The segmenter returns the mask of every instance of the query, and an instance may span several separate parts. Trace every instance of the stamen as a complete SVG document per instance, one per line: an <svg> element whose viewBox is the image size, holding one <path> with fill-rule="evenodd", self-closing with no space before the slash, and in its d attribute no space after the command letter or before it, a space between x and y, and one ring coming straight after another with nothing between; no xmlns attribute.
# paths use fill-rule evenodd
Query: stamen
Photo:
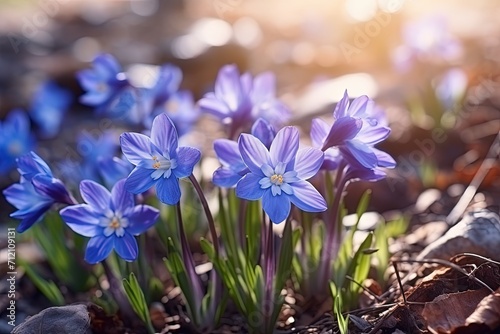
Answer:
<svg viewBox="0 0 500 334"><path fill-rule="evenodd" d="M119 219L117 217L113 217L109 225L110 228L117 229L119 228L121 224L120 223Z"/></svg>

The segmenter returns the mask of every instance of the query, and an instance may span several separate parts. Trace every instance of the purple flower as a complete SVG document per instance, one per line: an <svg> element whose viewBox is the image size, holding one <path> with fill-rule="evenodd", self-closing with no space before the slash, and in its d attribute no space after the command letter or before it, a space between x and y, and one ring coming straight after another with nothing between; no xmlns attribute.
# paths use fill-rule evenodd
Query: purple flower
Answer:
<svg viewBox="0 0 500 334"><path fill-rule="evenodd" d="M388 154L373 147L376 144L386 139L390 133L390 128L386 127L378 123L385 123L379 121L381 116L379 110L375 108L374 102L365 96L358 97L349 104L349 98L346 91L345 95L337 105L333 113L334 121L332 127L320 119L314 119L312 123L311 134L313 145L325 151L325 162L323 168L328 169L336 169L341 159L345 161L356 169L364 168L371 169L378 167L395 167L395 162Z"/></svg>
<svg viewBox="0 0 500 334"><path fill-rule="evenodd" d="M0 175L8 172L15 166L16 158L29 152L34 147L34 139L30 131L30 124L26 113L19 109L15 109L8 114L4 122L0 122Z"/></svg>
<svg viewBox="0 0 500 334"><path fill-rule="evenodd" d="M125 133L120 136L123 154L135 167L128 177L125 184L127 190L135 194L141 193L156 185L157 195L162 202L171 205L178 203L181 195L178 179L190 176L192 173L194 165L199 161L201 154L199 150L189 147L178 147L178 136L175 127L170 119L165 114L161 114L154 119L151 131L151 137L137 133Z"/></svg>
<svg viewBox="0 0 500 334"><path fill-rule="evenodd" d="M462 69L458 68L452 68L445 72L445 73L439 80L435 89L436 96L437 96L444 108L449 110L453 108L458 101L463 97L466 90L468 81L466 73Z"/></svg>
<svg viewBox="0 0 500 334"><path fill-rule="evenodd" d="M446 20L443 16L433 15L408 24L403 28L402 35L405 44L398 47L393 51L391 56L396 68L402 71L408 71L416 60L423 60L428 62L445 61L453 61L459 58L463 52L463 47L460 41L450 33Z"/></svg>
<svg viewBox="0 0 500 334"><path fill-rule="evenodd" d="M138 254L138 245L134 236L141 234L154 225L159 215L159 210L147 205L135 205L133 195L125 190L125 180L123 179L116 183L111 192L99 184L89 180L85 180L80 183L80 193L86 204L73 205L60 210L61 217L73 231L83 236L91 238L86 247L85 260L92 264L100 262L107 258L113 249L122 258L127 261L132 261L136 259Z"/></svg>
<svg viewBox="0 0 500 334"><path fill-rule="evenodd" d="M219 139L214 141L214 150L222 166L215 171L213 175L213 183L220 187L235 187L237 183L249 170L243 161L240 154L238 143L234 141L226 139ZM269 148L276 134L274 128L266 121L262 119L258 119L252 127L252 135L257 138L268 148Z"/></svg>
<svg viewBox="0 0 500 334"><path fill-rule="evenodd" d="M40 86L35 93L31 105L30 115L39 127L43 136L48 138L50 137L54 137L59 131L62 120L72 100L72 94L67 90L62 88L52 81L47 81L40 85Z"/></svg>
<svg viewBox="0 0 500 334"><path fill-rule="evenodd" d="M3 193L9 203L19 209L10 215L11 217L22 219L21 223L16 230L20 233L25 231L42 218L45 213L55 203L74 204L74 200L62 182L58 179L54 178L50 169L46 163L37 155L33 152L29 152L31 153L18 158L18 170L21 175L21 182L12 185L3 191Z"/></svg>
<svg viewBox="0 0 500 334"><path fill-rule="evenodd" d="M230 125L229 137L233 137L238 129L248 126L258 118L262 118L274 125L279 125L284 123L289 117L289 111L286 106L275 97L275 78L273 74L268 72L257 75L254 79L248 72L241 76L236 65L227 65L221 68L217 77L213 93L208 93L198 102L202 110L217 117L225 124Z"/></svg>
<svg viewBox="0 0 500 334"><path fill-rule="evenodd" d="M323 152L314 148L304 148L299 150L299 134L297 129L293 127L285 127L279 131L268 150L261 141L252 135L246 134L241 134L238 143L242 159L250 171L237 183L236 192L238 197L249 200L255 200L262 199L263 208L273 222L279 223L286 219L289 214L292 203L300 209L309 212L320 212L326 210L326 202L319 192L306 180L312 177L317 173L323 162Z"/></svg>

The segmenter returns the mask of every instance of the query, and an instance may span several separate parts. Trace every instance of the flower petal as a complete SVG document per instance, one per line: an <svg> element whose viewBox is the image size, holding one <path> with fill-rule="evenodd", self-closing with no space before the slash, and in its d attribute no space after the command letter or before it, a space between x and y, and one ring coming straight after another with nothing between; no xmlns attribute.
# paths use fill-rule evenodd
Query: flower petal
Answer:
<svg viewBox="0 0 500 334"><path fill-rule="evenodd" d="M125 232L125 234L121 237L114 237L114 247L117 254L126 261L130 262L136 259L138 254L138 247L137 242L134 236L129 233Z"/></svg>
<svg viewBox="0 0 500 334"><path fill-rule="evenodd" d="M372 149L377 157L379 167L392 168L396 167L396 161L387 153L378 149L374 148L372 148Z"/></svg>
<svg viewBox="0 0 500 334"><path fill-rule="evenodd" d="M48 197L59 203L70 204L74 204L74 201L65 186L61 180L52 177L48 175L38 174L33 177L32 182L35 189L38 193Z"/></svg>
<svg viewBox="0 0 500 334"><path fill-rule="evenodd" d="M354 138L358 134L361 129L363 123L361 119L358 119L350 117L343 117L336 120L332 126L328 135L325 140L323 145L322 150L335 146L342 145L345 141Z"/></svg>
<svg viewBox="0 0 500 334"><path fill-rule="evenodd" d="M226 104L222 101L217 98L214 93L207 93L203 98L198 101L198 104L202 111L213 115L217 117L222 119L229 116L231 112Z"/></svg>
<svg viewBox="0 0 500 334"><path fill-rule="evenodd" d="M93 181L89 180L84 180L80 182L80 189L81 195L84 201L92 206L96 211L104 213L109 209L111 202L111 195L109 191L103 186Z"/></svg>
<svg viewBox="0 0 500 334"><path fill-rule="evenodd" d="M391 133L391 129L387 127L379 126L371 126L367 124L366 126L365 124L356 137L356 139L361 141L369 145L374 145L386 139Z"/></svg>
<svg viewBox="0 0 500 334"><path fill-rule="evenodd" d="M360 141L356 140L348 140L345 145L347 149L346 151L344 147L341 147L341 151L344 157L351 165L358 166L360 165L364 167L372 169L376 167L378 162L377 157L373 150L373 148Z"/></svg>
<svg viewBox="0 0 500 334"><path fill-rule="evenodd" d="M321 119L317 118L316 118L312 120L310 134L312 141L313 146L317 148L322 148L324 141L326 138L330 130L330 127L326 122Z"/></svg>
<svg viewBox="0 0 500 334"><path fill-rule="evenodd" d="M271 160L268 151L264 145L260 140L253 136L248 134L241 134L238 141L241 156L243 160L249 169L254 173L259 175L263 175L261 171L261 166L265 164L271 165Z"/></svg>
<svg viewBox="0 0 500 334"><path fill-rule="evenodd" d="M114 237L105 237L103 234L92 237L88 242L85 254L85 261L91 264L95 264L100 262L107 258L111 252L114 246Z"/></svg>
<svg viewBox="0 0 500 334"><path fill-rule="evenodd" d="M125 189L130 192L134 194L139 194L144 192L149 189L154 185L155 181L151 176L152 170L140 167L136 167L130 174L127 178L125 184Z"/></svg>
<svg viewBox="0 0 500 334"><path fill-rule="evenodd" d="M365 95L356 98L351 102L349 106L348 115L352 117L363 118L368 116L366 113L367 106L370 99Z"/></svg>
<svg viewBox="0 0 500 334"><path fill-rule="evenodd" d="M251 130L251 134L259 139L266 147L267 148L269 148L271 144L275 137L276 133L272 125L267 121L262 118L258 118L254 123Z"/></svg>
<svg viewBox="0 0 500 334"><path fill-rule="evenodd" d="M288 216L290 212L291 206L290 200L290 196L284 194L275 196L273 195L271 190L269 189L263 194L262 203L263 209L269 217L273 223L280 223L285 220Z"/></svg>
<svg viewBox="0 0 500 334"><path fill-rule="evenodd" d="M385 178L386 174L383 170L376 168L375 169L357 168L349 167L344 177L348 180L361 180L373 182Z"/></svg>
<svg viewBox="0 0 500 334"><path fill-rule="evenodd" d="M347 116L347 112L349 105L349 98L347 90L345 90L343 98L338 102L334 110L333 115L335 119L339 119L339 118Z"/></svg>
<svg viewBox="0 0 500 334"><path fill-rule="evenodd" d="M280 161L286 164L295 158L299 145L299 133L296 127L288 126L281 129L277 134L271 145L270 150L270 155L273 165L276 166Z"/></svg>
<svg viewBox="0 0 500 334"><path fill-rule="evenodd" d="M249 200L256 200L262 197L265 191L265 190L261 188L259 182L262 178L262 176L252 173L247 173L244 177L240 179L236 186L236 195L241 198Z"/></svg>
<svg viewBox="0 0 500 334"><path fill-rule="evenodd" d="M162 153L167 153L171 156L178 146L178 136L177 132L173 123L168 116L164 112L156 117L153 121L151 132L151 142L155 145L162 150Z"/></svg>
<svg viewBox="0 0 500 334"><path fill-rule="evenodd" d="M41 219L45 213L45 212L49 210L51 206L51 203L43 205L42 205L38 207L31 208L30 212L26 213L23 218L22 222L18 225L17 230L18 233L22 233L28 229ZM10 217L15 217L15 213L10 215L12 216Z"/></svg>
<svg viewBox="0 0 500 334"><path fill-rule="evenodd" d="M238 109L238 105L242 99L242 91L240 79L240 74L238 68L233 64L222 67L219 72L216 81L214 89L215 95L219 99L225 101L228 106L230 110L234 111Z"/></svg>
<svg viewBox="0 0 500 334"><path fill-rule="evenodd" d="M306 180L316 175L320 168L323 162L324 158L324 154L321 150L313 148L304 148L299 150L296 157L294 170L297 172L297 177Z"/></svg>
<svg viewBox="0 0 500 334"><path fill-rule="evenodd" d="M224 188L230 188L235 187L238 182L242 177L242 176L231 169L226 167L220 167L215 171L213 175L212 182L217 186Z"/></svg>
<svg viewBox="0 0 500 334"><path fill-rule="evenodd" d="M321 212L327 210L327 205L325 200L321 194L310 183L306 181L299 181L292 184L291 185L294 191L290 198L291 202L300 209L307 212Z"/></svg>
<svg viewBox="0 0 500 334"><path fill-rule="evenodd" d="M69 206L61 210L60 214L64 222L76 233L86 237L93 237L97 235L102 231L102 227L99 226L99 219L94 211L90 205L86 204L79 204L77 205Z"/></svg>
<svg viewBox="0 0 500 334"><path fill-rule="evenodd" d="M201 153L198 149L190 147L181 147L177 149L177 167L173 171L174 175L178 178L182 178L190 176L192 174L194 166L197 164L201 157Z"/></svg>
<svg viewBox="0 0 500 334"><path fill-rule="evenodd" d="M120 179L114 186L111 191L111 198L112 210L121 212L122 214L131 209L134 205L134 198L132 193L126 190L125 185L126 179Z"/></svg>
<svg viewBox="0 0 500 334"><path fill-rule="evenodd" d="M226 166L234 170L238 170L246 168L246 166L243 161L240 154L238 143L234 141L226 139L216 139L213 144L214 150L218 158L222 165Z"/></svg>
<svg viewBox="0 0 500 334"><path fill-rule="evenodd" d="M129 224L125 231L133 235L138 235L143 233L155 224L159 216L159 211L155 208L148 205L137 205L128 213L127 217Z"/></svg>
<svg viewBox="0 0 500 334"><path fill-rule="evenodd" d="M173 176L161 179L156 183L156 187L157 195L161 202L170 205L174 205L178 203L180 199L181 195L180 189L179 182L177 178Z"/></svg>
<svg viewBox="0 0 500 334"><path fill-rule="evenodd" d="M276 94L276 78L273 72L265 72L259 74L255 76L253 83L252 96L252 101L257 104L266 100L267 99L273 99Z"/></svg>
<svg viewBox="0 0 500 334"><path fill-rule="evenodd" d="M139 164L142 160L150 160L152 156L151 153L151 143L150 138L143 134L126 132L120 136L120 140L122 151L125 156L131 163L135 165Z"/></svg>

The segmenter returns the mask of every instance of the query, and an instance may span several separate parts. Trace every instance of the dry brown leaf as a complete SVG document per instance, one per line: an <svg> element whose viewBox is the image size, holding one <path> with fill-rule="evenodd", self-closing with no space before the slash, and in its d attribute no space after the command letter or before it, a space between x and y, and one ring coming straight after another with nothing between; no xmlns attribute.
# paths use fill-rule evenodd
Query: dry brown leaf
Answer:
<svg viewBox="0 0 500 334"><path fill-rule="evenodd" d="M479 304L476 309L466 320L466 325L475 324L473 323L483 324L487 325L492 331L500 326L500 288L493 294L491 294L483 299Z"/></svg>
<svg viewBox="0 0 500 334"><path fill-rule="evenodd" d="M467 318L474 312L479 302L490 292L486 289L482 289L480 290L470 290L463 292L454 293L441 295L435 298L432 302L426 303L422 313L422 315L427 322L428 330L436 334L454 334L456 329L465 325Z"/></svg>

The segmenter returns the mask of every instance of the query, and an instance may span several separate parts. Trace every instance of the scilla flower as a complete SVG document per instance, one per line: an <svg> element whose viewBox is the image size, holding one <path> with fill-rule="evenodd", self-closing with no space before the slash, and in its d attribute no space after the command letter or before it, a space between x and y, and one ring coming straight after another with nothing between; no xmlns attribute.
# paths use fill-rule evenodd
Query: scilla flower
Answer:
<svg viewBox="0 0 500 334"><path fill-rule="evenodd" d="M263 118L274 125L284 124L289 116L289 111L287 107L275 97L275 78L273 74L268 72L257 75L254 79L248 72L240 76L240 74L235 64L222 67L219 72L215 83L214 92L207 94L198 102L202 110L217 117L225 124L229 125L229 137L231 138L237 133L236 130L249 126L254 121L259 118Z"/></svg>
<svg viewBox="0 0 500 334"><path fill-rule="evenodd" d="M337 105L333 113L334 122L332 126L320 119L314 119L312 123L311 132L311 136L314 146L322 149L325 153L326 164L322 167L326 169L333 169L337 168L340 161L343 160L353 167L357 169L363 168L368 169L372 169L380 167L386 167L390 168L395 166L395 161L386 153L375 148L374 145L379 143L386 139L390 133L390 128L383 125L385 123L380 121L380 115L375 107L374 102L366 96L359 97L350 102L346 91L344 96Z"/></svg>
<svg viewBox="0 0 500 334"><path fill-rule="evenodd" d="M10 215L13 217L23 220L17 228L17 232L21 233L25 231L42 218L54 203L74 204L74 200L64 185L60 180L53 177L52 172L46 163L37 155L33 151L17 159L19 173L21 174L21 178L20 182L12 185L3 191L3 193L8 202L15 206L18 210Z"/></svg>
<svg viewBox="0 0 500 334"><path fill-rule="evenodd" d="M238 197L249 200L257 200L262 198L263 209L274 223L280 223L288 217L292 203L300 209L309 212L318 212L325 211L327 207L324 199L321 195L307 180L317 173L323 162L323 152L314 148L304 148L299 150L299 134L297 129L293 127L285 127L279 131L268 150L261 141L252 135L246 134L241 134L239 140L240 153L243 161L250 171L238 183L236 187L236 193Z"/></svg>
<svg viewBox="0 0 500 334"><path fill-rule="evenodd" d="M92 264L100 262L107 258L113 249L122 258L127 261L132 261L136 259L138 254L138 246L135 236L143 233L155 223L159 215L159 210L147 205L135 205L133 195L125 190L125 180L123 179L116 183L110 192L104 187L93 181L85 180L80 183L80 193L86 204L80 204L67 207L60 211L61 217L73 231L83 236L91 238L86 247L85 260Z"/></svg>
<svg viewBox="0 0 500 334"><path fill-rule="evenodd" d="M0 175L8 172L15 167L16 162L16 158L29 152L34 147L34 139L30 131L30 124L29 119L25 112L19 109L15 109L8 114L4 122L0 122Z"/></svg>
<svg viewBox="0 0 500 334"><path fill-rule="evenodd" d="M213 183L220 187L235 187L237 183L249 170L243 161L240 154L238 143L234 141L226 139L218 139L214 141L214 150L222 166L215 171L213 175ZM274 128L266 121L260 118L253 124L251 134L259 139L268 149L276 134Z"/></svg>
<svg viewBox="0 0 500 334"><path fill-rule="evenodd" d="M162 202L166 204L173 205L179 202L181 194L178 179L187 177L191 175L195 164L199 161L201 154L199 150L189 147L178 147L178 136L175 128L172 122L166 114L161 114L154 119L151 131L151 137L137 133L125 133L120 136L123 154L135 167L128 177L125 186L127 190L135 194L141 193L156 185L157 195Z"/></svg>

